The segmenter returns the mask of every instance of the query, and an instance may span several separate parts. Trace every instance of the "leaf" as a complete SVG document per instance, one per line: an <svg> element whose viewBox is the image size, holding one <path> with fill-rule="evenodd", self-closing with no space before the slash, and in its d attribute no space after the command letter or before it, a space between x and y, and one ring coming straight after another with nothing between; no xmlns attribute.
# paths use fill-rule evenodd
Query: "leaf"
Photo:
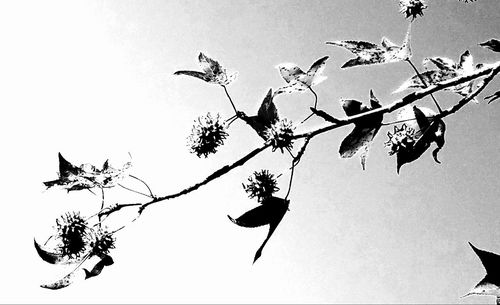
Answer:
<svg viewBox="0 0 500 305"><path fill-rule="evenodd" d="M239 217L235 219L231 218L228 214L229 219L234 223L242 227L253 228L270 224L276 217L276 214L279 210L273 205L269 204L265 204L265 199L262 204L263 205L258 206L252 210L248 211Z"/></svg>
<svg viewBox="0 0 500 305"><path fill-rule="evenodd" d="M292 84L278 88L275 92L274 95L278 95L283 93L288 94L290 94L298 92L304 92L307 88L305 85L299 82L294 82Z"/></svg>
<svg viewBox="0 0 500 305"><path fill-rule="evenodd" d="M69 259L71 258L65 256L58 253L51 252L45 249L39 244L38 244L36 240L34 240L34 245L36 250L38 254L42 259L43 260L51 264L70 264L75 263L79 260L75 259Z"/></svg>
<svg viewBox="0 0 500 305"><path fill-rule="evenodd" d="M66 177L70 175L77 175L81 173L81 169L75 166L68 161L62 156L60 152L58 153L59 165L59 172L62 177Z"/></svg>
<svg viewBox="0 0 500 305"><path fill-rule="evenodd" d="M269 126L275 123L279 120L278 112L273 100L272 87L268 92L263 101L258 111L257 115L264 125Z"/></svg>
<svg viewBox="0 0 500 305"><path fill-rule="evenodd" d="M297 80L299 75L304 74L304 70L303 72L296 64L290 63L284 63L277 66L278 69L280 74L284 80L288 83L292 81Z"/></svg>
<svg viewBox="0 0 500 305"><path fill-rule="evenodd" d="M494 253L479 249L469 242L469 244L476 254L480 259L487 273L493 276L498 279L499 277L500 279L500 274L498 268L500 261L500 255Z"/></svg>
<svg viewBox="0 0 500 305"><path fill-rule="evenodd" d="M438 69L439 70L443 72L448 72L452 73L456 70L456 66L455 62L451 59L443 57L431 57L423 59L423 63L426 67L430 63L434 64Z"/></svg>
<svg viewBox="0 0 500 305"><path fill-rule="evenodd" d="M174 72L174 75L185 75L197 78L202 80L208 83L217 84L223 86L227 85L234 81L237 75L237 72L229 73L219 64L219 62L211 58L200 52L198 58L199 64L203 71L203 72L187 70L182 70Z"/></svg>
<svg viewBox="0 0 500 305"><path fill-rule="evenodd" d="M193 77L198 78L206 82L210 82L210 78L204 73L197 71L195 71L185 70L175 71L174 75L185 75Z"/></svg>
<svg viewBox="0 0 500 305"><path fill-rule="evenodd" d="M301 69L294 63L284 63L277 66L280 74L285 81L289 85L278 88L273 95L284 93L290 94L296 92L302 92L309 88L318 84L328 78L322 75L326 65L326 61L330 56L324 56L313 63L307 72L305 72Z"/></svg>
<svg viewBox="0 0 500 305"><path fill-rule="evenodd" d="M268 136L267 133L268 129L272 127L271 126L279 121L278 111L273 101L272 87L267 93L259 108L256 116L247 117L242 113L238 115L257 132L259 136L266 140Z"/></svg>
<svg viewBox="0 0 500 305"><path fill-rule="evenodd" d="M330 57L328 56L324 56L313 63L309 69L306 74L301 81L305 83L309 86L313 86L318 84L327 79L327 77L322 75L323 72L326 66L326 60Z"/></svg>
<svg viewBox="0 0 500 305"><path fill-rule="evenodd" d="M203 71L208 75L216 75L222 73L222 68L219 63L215 60L211 59L201 52L200 53L198 57L199 63Z"/></svg>
<svg viewBox="0 0 500 305"><path fill-rule="evenodd" d="M73 283L77 275L76 271L79 269L77 269L67 275L61 279L53 283L40 285L42 288L51 289L51 290L55 290L67 287Z"/></svg>
<svg viewBox="0 0 500 305"><path fill-rule="evenodd" d="M500 52L500 41L496 39L491 39L487 41L479 44L481 46L489 49L495 52Z"/></svg>
<svg viewBox="0 0 500 305"><path fill-rule="evenodd" d="M435 142L437 147L432 153L435 162L441 163L437 157L438 153L445 143L444 137L446 128L445 124L441 119L435 118L429 118L429 110L426 109L425 113L415 105L413 108L413 118L416 119L419 129L416 134L417 139L413 144L401 149L397 152L397 172L399 173L400 169L403 165L414 161L421 157L426 150Z"/></svg>
<svg viewBox="0 0 500 305"><path fill-rule="evenodd" d="M417 74L406 81L397 89L392 93L398 93L410 89L418 89L425 88L431 84L435 84L443 80L446 74L439 70L430 70L420 73L420 78ZM423 79L425 83L422 82L421 78Z"/></svg>
<svg viewBox="0 0 500 305"><path fill-rule="evenodd" d="M69 162L59 153L59 178L55 180L44 182L48 189L54 186L60 186L68 191L80 190L85 189L90 189L95 187L104 188L109 188L115 186L120 180L124 178L127 169L131 166L130 162L126 163L121 169L115 169L110 166L108 161L105 162L101 170L90 164L83 164L78 167L75 166Z"/></svg>
<svg viewBox="0 0 500 305"><path fill-rule="evenodd" d="M104 255L99 262L97 262L94 266L91 271L89 271L85 268L83 268L83 269L85 273L85 279L88 279L92 277L98 276L102 271L105 266L109 266L113 264L114 262L111 256L107 255Z"/></svg>
<svg viewBox="0 0 500 305"><path fill-rule="evenodd" d="M261 205L245 213L236 219L234 219L228 215L228 217L231 221L239 226L253 228L269 224L269 229L268 234L254 256L254 263L261 255L264 247L288 210L289 200L288 200L272 196L264 199Z"/></svg>
<svg viewBox="0 0 500 305"><path fill-rule="evenodd" d="M369 145L373 140L381 126L383 118L383 114L374 114L362 119L355 121L354 128L351 132L342 142L339 149L340 158L350 158L355 155L358 151L363 150L360 155L362 167L365 170L367 156L368 156ZM380 103L371 90L370 91L370 107L364 105L360 102L355 100L344 100L342 106L345 112L349 116L351 116L366 112L381 107Z"/></svg>
<svg viewBox="0 0 500 305"><path fill-rule="evenodd" d="M411 58L412 54L410 44L410 37L411 27L409 25L406 36L401 46L397 46L388 39L383 36L380 46L369 42L348 40L325 42L329 44L344 48L348 50L357 57L352 59L343 64L341 68L346 68L363 65L383 64L403 61Z"/></svg>
<svg viewBox="0 0 500 305"><path fill-rule="evenodd" d="M357 57L349 60L340 67L342 68L346 68L363 65L367 65L378 64L383 63L385 50L375 44L363 41L332 41L325 44L329 44L344 48L355 54Z"/></svg>
<svg viewBox="0 0 500 305"><path fill-rule="evenodd" d="M492 295L497 297L497 304L499 303L498 288L500 285L500 273L498 268L500 261L500 255L494 253L479 249L469 242L469 244L475 253L479 258L486 272L486 276L477 284L475 286L470 292L463 296L463 297L476 294L477 295Z"/></svg>
<svg viewBox="0 0 500 305"><path fill-rule="evenodd" d="M430 85L434 85L447 80L462 76L468 75L474 72L481 64L474 66L473 57L467 49L460 57L458 63L453 62L453 60L442 57L433 57L424 59L423 64L427 66L430 62L438 68L436 69L429 70L412 77L403 83L394 93L397 93L409 89L418 89L425 88ZM465 97L471 94L473 90L474 82L473 80L462 84L444 89L444 90L453 92ZM473 101L478 102L475 99Z"/></svg>

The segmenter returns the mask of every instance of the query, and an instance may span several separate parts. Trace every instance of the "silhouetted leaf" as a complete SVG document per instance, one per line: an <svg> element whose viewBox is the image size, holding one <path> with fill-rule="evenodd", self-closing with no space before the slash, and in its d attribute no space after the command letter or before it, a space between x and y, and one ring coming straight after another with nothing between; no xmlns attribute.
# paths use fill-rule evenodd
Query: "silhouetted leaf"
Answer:
<svg viewBox="0 0 500 305"><path fill-rule="evenodd" d="M103 168L100 170L90 164L83 164L78 167L75 166L69 162L59 153L59 179L44 182L48 189L54 186L60 186L68 191L87 189L90 189L95 187L106 188L115 186L120 180L124 178L126 170L131 166L130 162L126 163L121 169L112 168L107 161L103 164Z"/></svg>
<svg viewBox="0 0 500 305"><path fill-rule="evenodd" d="M51 264L71 264L76 262L80 260L78 259L72 259L59 253L52 252L43 248L43 247L34 240L34 245L36 250L38 254L42 259L43 260Z"/></svg>
<svg viewBox="0 0 500 305"><path fill-rule="evenodd" d="M350 60L343 64L342 68L352 67L362 65L383 64L403 61L411 58L410 36L411 28L409 25L406 36L401 46L397 46L388 39L383 36L380 46L369 42L361 41L351 41L350 40L325 42L329 44L345 48L357 56L357 57Z"/></svg>
<svg viewBox="0 0 500 305"><path fill-rule="evenodd" d="M500 289L500 255L490 252L476 248L473 244L469 242L469 244L476 254L480 259L486 271L486 275L469 293L464 296L475 295L491 295L497 297L497 304L499 300L498 292Z"/></svg>
<svg viewBox="0 0 500 305"><path fill-rule="evenodd" d="M479 44L481 46L489 49L495 52L500 52L500 41L496 39L491 39L487 41Z"/></svg>
<svg viewBox="0 0 500 305"><path fill-rule="evenodd" d="M435 118L436 113L427 108L420 108L413 106L411 113L406 107L402 112L404 116L400 115L398 119L407 120L409 127L405 124L400 128L395 127L394 134L388 133L389 140L385 145L390 146L391 150L390 154L396 154L397 158L397 173L404 164L412 162L416 160L435 142L437 147L432 154L435 161L441 163L436 156L445 143L444 134L445 136L445 124L441 119Z"/></svg>
<svg viewBox="0 0 500 305"><path fill-rule="evenodd" d="M349 158L355 155L358 151L362 151L360 156L361 160L362 168L365 169L366 161L368 154L370 144L374 138L381 126L383 118L383 114L373 114L361 120L358 120L354 123L355 127L351 132L342 142L339 149L340 158ZM360 102L355 100L344 100L342 106L345 112L349 116L351 116L366 112L381 107L379 102L370 89L370 107L364 105Z"/></svg>
<svg viewBox="0 0 500 305"><path fill-rule="evenodd" d="M76 275L77 277L77 271L80 269L77 269L67 275L61 279L53 283L40 285L43 288L54 290L64 288L70 285L74 282Z"/></svg>
<svg viewBox="0 0 500 305"><path fill-rule="evenodd" d="M98 276L102 271L105 266L109 266L113 264L114 262L111 256L107 255L104 255L99 262L97 262L94 266L91 271L89 271L85 268L83 268L83 269L85 273L85 279L88 279L92 277Z"/></svg>
<svg viewBox="0 0 500 305"><path fill-rule="evenodd" d="M307 72L302 71L296 64L290 63L284 63L277 66L281 76L289 85L279 88L275 91L274 96L283 93L288 93L301 92L307 89L324 81L327 77L322 75L326 64L326 60L330 57L326 56L319 59L313 63Z"/></svg>
<svg viewBox="0 0 500 305"><path fill-rule="evenodd" d="M270 126L280 120L279 119L277 108L273 102L273 98L272 89L269 89L269 90L262 103L258 111L257 116L262 123L266 126Z"/></svg>
<svg viewBox="0 0 500 305"><path fill-rule="evenodd" d="M270 224L269 225L269 231L267 237L257 251L254 258L254 263L261 255L264 247L281 221L288 209L289 201L278 197L271 196L264 199L261 205L245 213L236 219L234 219L228 215L228 218L234 223L240 226L252 228Z"/></svg>
<svg viewBox="0 0 500 305"><path fill-rule="evenodd" d="M215 60L211 58L200 52L198 60L203 72L187 70L176 71L173 75L185 75L197 78L209 83L217 84L223 86L228 85L236 79L237 72L229 73Z"/></svg>
<svg viewBox="0 0 500 305"><path fill-rule="evenodd" d="M237 115L244 120L248 124L264 139L267 140L268 136L268 131L271 127L271 126L279 121L278 111L273 101L272 89L269 89L260 107L256 116L247 116L241 112Z"/></svg>

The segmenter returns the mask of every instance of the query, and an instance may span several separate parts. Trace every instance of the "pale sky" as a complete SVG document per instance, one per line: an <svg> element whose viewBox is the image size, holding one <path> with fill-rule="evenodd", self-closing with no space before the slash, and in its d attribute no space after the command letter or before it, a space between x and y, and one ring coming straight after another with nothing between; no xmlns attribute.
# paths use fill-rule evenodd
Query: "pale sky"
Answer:
<svg viewBox="0 0 500 305"><path fill-rule="evenodd" d="M158 195L170 194L199 181L218 168L234 161L261 144L261 139L242 122L232 124L227 141L218 153L202 160L189 153L186 143L194 119L210 111L229 118L233 111L221 88L190 77L172 75L179 69L198 69L197 56L202 50L229 69L239 71L238 80L227 88L239 109L254 115L269 88L276 89L285 83L274 66L291 61L306 69L317 59L329 55L324 74L329 78L316 87L320 108L339 117L344 115L338 99L349 98L367 102L371 88L384 106L405 94L392 94L413 72L406 63L339 69L353 54L324 42L334 40L363 40L378 43L383 36L400 45L408 25L395 0L275 1L168 1L4 1L0 3L0 99L3 106L0 122L3 137L2 162L3 208L0 218L3 246L1 257L0 301L11 303L107 303L494 303L494 297L459 298L484 277L483 266L466 242L500 254L498 188L500 103L471 105L447 119L446 143L440 154L441 165L434 162L429 151L417 161L403 166L398 176L395 157L389 157L384 144L389 127L380 131L371 149L366 171L361 170L358 157L343 161L338 155L339 144L353 127L346 127L315 138L295 172L290 208L256 264L252 265L253 255L267 234L267 228L248 229L235 226L225 215L237 216L257 205L255 200L248 199L241 185L253 171L266 168L277 174L282 173L279 196L285 196L288 180L289 155L267 151L240 168L189 195L151 207L139 220L117 234L117 248L111 252L115 264L104 269L101 275L55 292L38 287L61 277L70 269L45 263L36 255L32 238L47 239L60 213L79 210L91 216L100 207L100 197L84 191L67 193L45 188L41 182L57 178L57 152L77 165L84 163L102 164L107 158L117 167L132 158L131 173L146 180ZM413 61L420 69L423 57L442 56L456 60L467 49L477 63L499 61L500 56L476 45L490 38L500 38L498 23L500 8L498 0L481 0L468 4L454 0L434 0L412 26ZM278 96L275 101L281 115L299 123L314 102L311 93ZM108 192L109 203L143 201L142 197L115 188ZM459 100L456 95L444 93L436 95L444 108ZM312 118L298 132L325 125L321 119ZM499 90L498 79L487 88L486 94ZM429 98L417 105L434 108Z"/></svg>

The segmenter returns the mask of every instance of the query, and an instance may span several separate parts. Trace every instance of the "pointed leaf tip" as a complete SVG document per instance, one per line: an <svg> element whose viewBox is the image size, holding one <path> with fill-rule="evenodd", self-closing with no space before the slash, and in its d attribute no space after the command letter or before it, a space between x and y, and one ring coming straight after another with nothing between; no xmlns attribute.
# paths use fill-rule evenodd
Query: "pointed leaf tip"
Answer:
<svg viewBox="0 0 500 305"><path fill-rule="evenodd" d="M34 246L40 258L46 262L52 264L68 264L73 263L77 260L75 259L70 259L70 258L58 253L52 252L49 251L45 249L34 239Z"/></svg>
<svg viewBox="0 0 500 305"><path fill-rule="evenodd" d="M231 222L234 222L232 223L237 224L236 220L229 215L227 215L227 216Z"/></svg>

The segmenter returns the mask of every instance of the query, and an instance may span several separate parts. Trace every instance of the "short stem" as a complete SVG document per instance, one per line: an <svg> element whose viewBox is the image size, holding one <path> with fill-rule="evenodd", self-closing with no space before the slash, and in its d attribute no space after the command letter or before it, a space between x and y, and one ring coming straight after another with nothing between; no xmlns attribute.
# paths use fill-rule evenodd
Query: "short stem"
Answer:
<svg viewBox="0 0 500 305"><path fill-rule="evenodd" d="M288 197L291 191L293 178L295 166L294 161L292 161L292 164L290 176L288 190L284 199L287 200Z"/></svg>
<svg viewBox="0 0 500 305"><path fill-rule="evenodd" d="M311 86L308 86L308 89L311 91L315 98L314 107L310 108L316 110L317 107L318 97L314 90L313 90ZM314 115L314 110L313 113L312 113L303 120L300 124L302 124L304 123L310 118Z"/></svg>
<svg viewBox="0 0 500 305"><path fill-rule="evenodd" d="M312 88L311 86L308 86L308 89L311 91L315 98L314 109L318 108L317 107L318 97L316 93Z"/></svg>
<svg viewBox="0 0 500 305"><path fill-rule="evenodd" d="M224 89L225 93L229 100L236 115L238 114L238 112L232 100L232 99L229 94L225 85L221 85Z"/></svg>
<svg viewBox="0 0 500 305"><path fill-rule="evenodd" d="M414 70L424 86L425 86L426 89L428 86L428 85L416 67L410 59L409 58L406 60ZM430 95L435 104L437 108L439 113L442 113L442 110L440 106L435 98L432 93Z"/></svg>
<svg viewBox="0 0 500 305"><path fill-rule="evenodd" d="M102 196L101 206L100 210L103 210L105 202L105 197L104 188L101 188L101 192ZM99 228L101 228L101 215L98 214Z"/></svg>

